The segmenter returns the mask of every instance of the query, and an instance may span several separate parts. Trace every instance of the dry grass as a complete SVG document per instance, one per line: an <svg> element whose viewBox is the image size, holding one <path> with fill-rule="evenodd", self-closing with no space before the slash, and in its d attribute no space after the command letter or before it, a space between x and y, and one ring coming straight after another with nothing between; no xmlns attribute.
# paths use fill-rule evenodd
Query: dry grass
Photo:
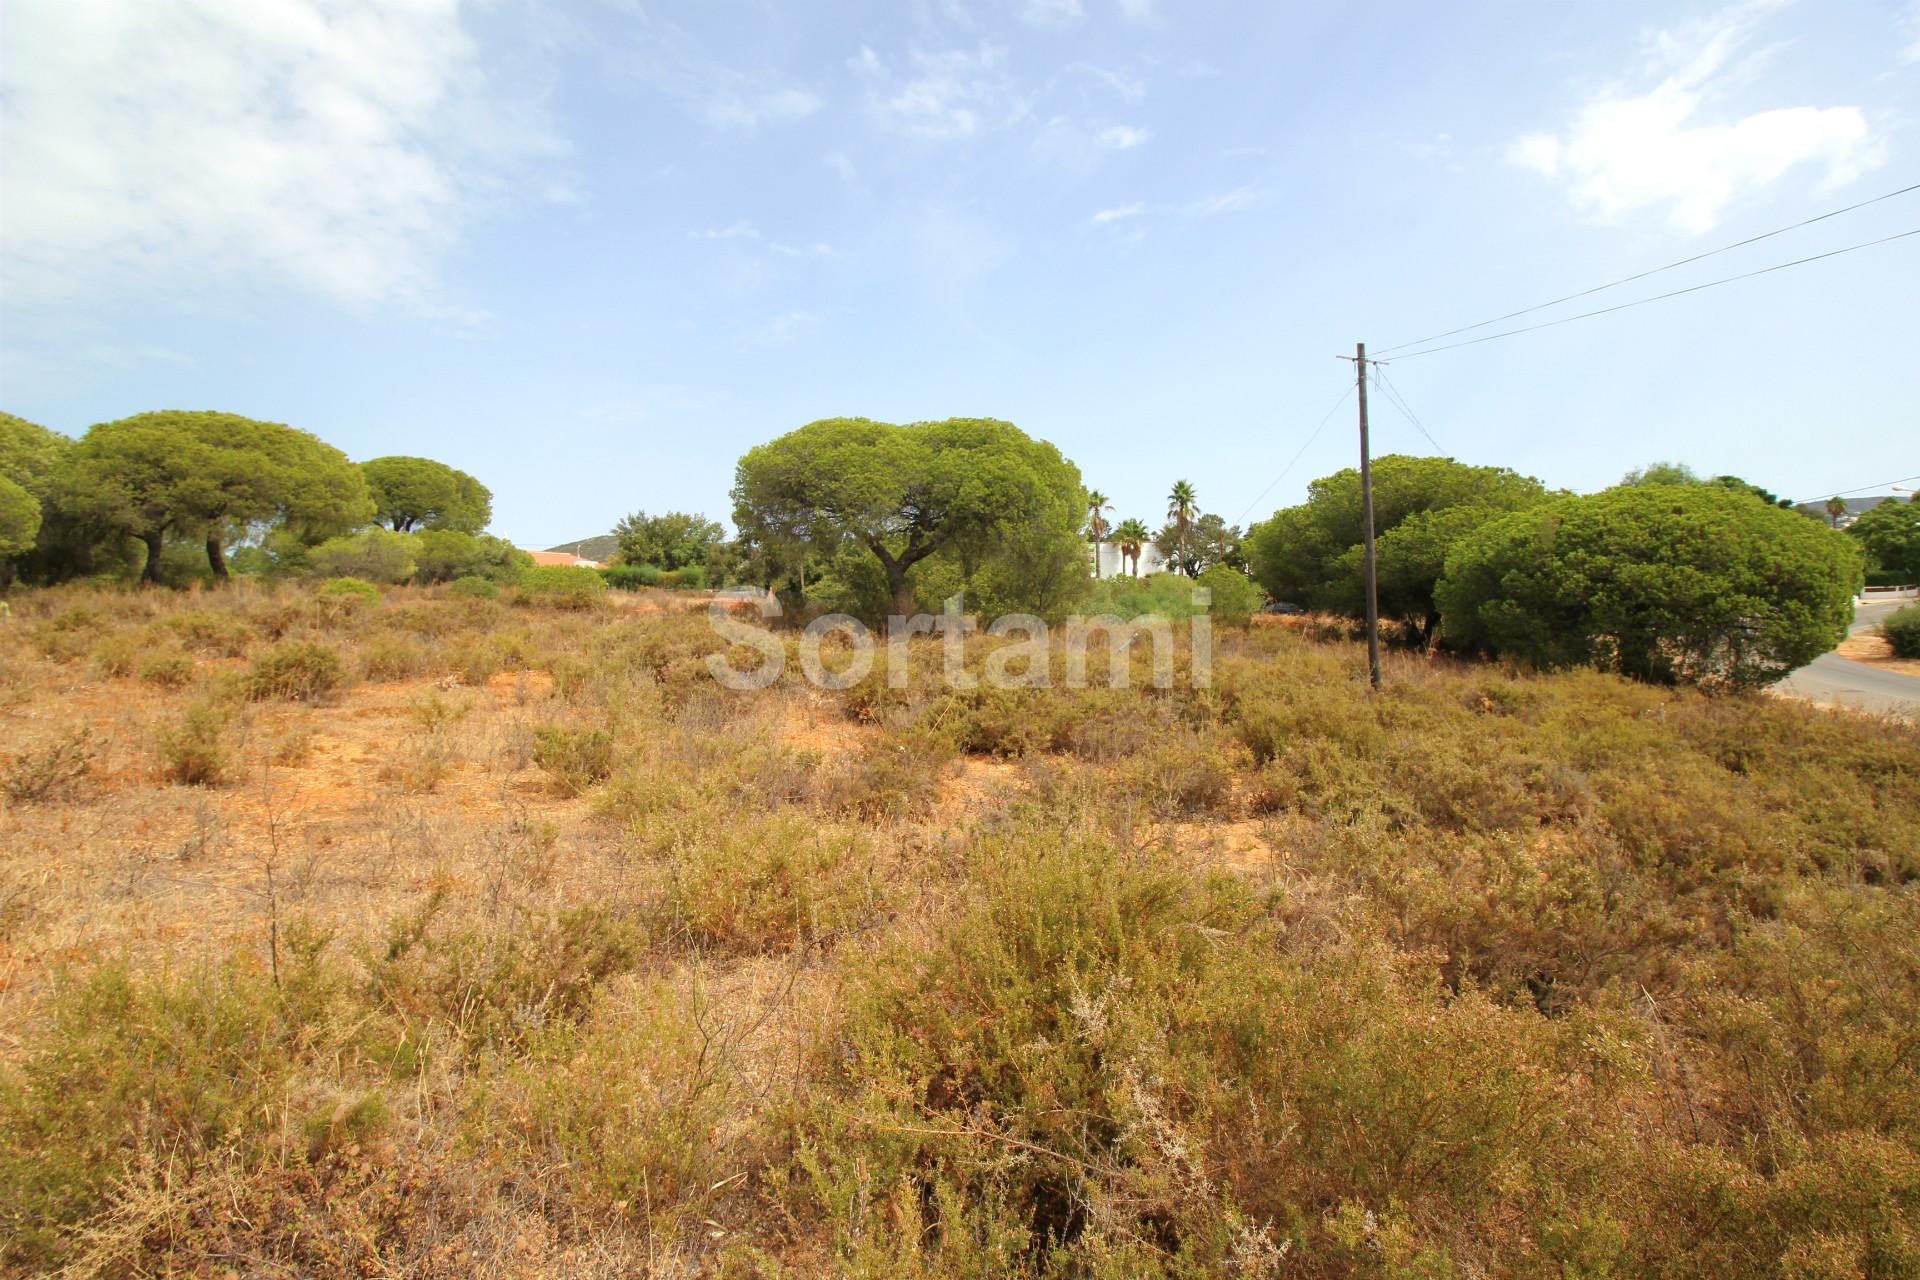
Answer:
<svg viewBox="0 0 1920 1280"><path fill-rule="evenodd" d="M1211 690L947 693L931 683L825 695L790 683L741 699L705 680L711 635L670 596L555 610L401 590L362 608L242 587L223 594L16 593L0 645L0 1179L0 1259L16 1273L585 1276L650 1275L1902 1276L1920 1268L1920 1080L1910 1030L1920 1015L1920 729L1766 700L1715 700L1579 674L1547 680L1394 655L1386 694L1369 699L1354 645L1270 625L1225 639Z"/></svg>

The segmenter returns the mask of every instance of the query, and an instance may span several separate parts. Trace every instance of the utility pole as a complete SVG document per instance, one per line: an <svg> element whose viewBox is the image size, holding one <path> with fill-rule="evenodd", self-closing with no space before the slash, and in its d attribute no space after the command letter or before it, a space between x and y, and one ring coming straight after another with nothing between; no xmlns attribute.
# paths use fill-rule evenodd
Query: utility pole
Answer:
<svg viewBox="0 0 1920 1280"><path fill-rule="evenodd" d="M1356 366L1359 416L1360 470L1365 568L1365 599L1370 685L1376 692L1382 686L1379 644L1376 547L1369 438L1367 372L1369 363L1364 342L1356 344L1356 355L1352 358Z"/></svg>

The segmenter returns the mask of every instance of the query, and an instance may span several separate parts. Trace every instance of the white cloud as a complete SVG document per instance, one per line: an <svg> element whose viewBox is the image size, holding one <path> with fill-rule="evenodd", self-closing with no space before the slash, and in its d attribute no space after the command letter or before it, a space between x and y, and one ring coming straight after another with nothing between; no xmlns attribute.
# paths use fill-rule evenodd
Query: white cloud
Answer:
<svg viewBox="0 0 1920 1280"><path fill-rule="evenodd" d="M1902 52L1902 59L1909 62L1920 62L1920 0L1913 0L1903 22L1904 36L1909 42Z"/></svg>
<svg viewBox="0 0 1920 1280"><path fill-rule="evenodd" d="M1118 0L1118 6L1124 17L1131 21L1143 21L1152 16L1154 5L1154 0Z"/></svg>
<svg viewBox="0 0 1920 1280"><path fill-rule="evenodd" d="M867 83L869 111L881 126L897 133L932 139L966 139L1021 118L1027 112L1005 69L1005 50L993 44L981 44L975 51L953 50L932 53L916 50L909 55L910 70L897 74L872 48L864 46L848 65Z"/></svg>
<svg viewBox="0 0 1920 1280"><path fill-rule="evenodd" d="M1031 26L1045 28L1058 28L1074 24L1084 17L1083 0L1025 0L1021 12L1021 20Z"/></svg>
<svg viewBox="0 0 1920 1280"><path fill-rule="evenodd" d="M1715 227L1727 205L1741 194L1768 186L1801 164L1824 165L1826 186L1840 185L1879 161L1864 113L1858 107L1789 106L1716 121L1702 119L1716 99L1751 79L1766 51L1743 53L1761 19L1779 6L1779 0L1751 0L1681 29L1656 31L1649 39L1649 71L1661 79L1647 91L1608 90L1582 106L1565 132L1536 131L1517 138L1508 148L1509 161L1564 184L1575 207L1586 215L1612 219L1646 209L1664 209L1672 225L1695 234Z"/></svg>
<svg viewBox="0 0 1920 1280"><path fill-rule="evenodd" d="M1214 216L1237 211L1250 207L1260 199L1262 194L1256 187L1243 186L1233 190L1197 200L1184 207L1182 212L1194 216Z"/></svg>
<svg viewBox="0 0 1920 1280"><path fill-rule="evenodd" d="M775 317L760 327L745 335L742 340L746 346L773 346L788 345L818 325L822 319L818 314L805 310L794 310Z"/></svg>
<svg viewBox="0 0 1920 1280"><path fill-rule="evenodd" d="M824 163L833 170L846 182L850 184L855 183L858 178L857 168L851 158L844 153L836 151L824 157Z"/></svg>
<svg viewBox="0 0 1920 1280"><path fill-rule="evenodd" d="M536 109L500 104L453 0L392 4L374 0L118 0L82 5L59 0L22 0L8 7L8 40L15 51L0 71L0 145L8 189L0 243L0 274L14 303L75 299L109 287L119 296L140 288L205 288L224 280L288 284L346 303L405 303L433 311L435 261L457 238L480 202L503 191L527 158L559 151Z"/></svg>
<svg viewBox="0 0 1920 1280"><path fill-rule="evenodd" d="M1119 71L1080 61L1065 68L1065 73L1076 73L1091 77L1105 85L1128 103L1137 103L1145 97L1147 84L1138 77Z"/></svg>
<svg viewBox="0 0 1920 1280"><path fill-rule="evenodd" d="M830 257L836 253L831 245L820 241L798 246L766 238L751 221L741 220L724 227L710 228L694 234L697 238L716 241L743 241L762 246L775 253L791 258Z"/></svg>
<svg viewBox="0 0 1920 1280"><path fill-rule="evenodd" d="M1100 210L1093 214L1091 220L1095 225L1104 225L1136 217L1144 212L1146 206L1142 201L1129 204Z"/></svg>
<svg viewBox="0 0 1920 1280"><path fill-rule="evenodd" d="M1128 150L1141 145L1151 138L1151 133L1145 129L1131 126L1115 125L1104 129L1096 135L1096 143L1105 148L1116 150Z"/></svg>

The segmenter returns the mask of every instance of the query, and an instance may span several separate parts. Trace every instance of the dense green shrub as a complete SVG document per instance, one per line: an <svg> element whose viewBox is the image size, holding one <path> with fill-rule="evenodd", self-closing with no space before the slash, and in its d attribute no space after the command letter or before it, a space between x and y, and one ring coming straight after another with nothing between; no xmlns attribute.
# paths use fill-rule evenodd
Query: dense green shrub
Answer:
<svg viewBox="0 0 1920 1280"><path fill-rule="evenodd" d="M381 600L380 588L373 583L354 577L334 577L323 584L317 594L324 599L346 602L372 604Z"/></svg>
<svg viewBox="0 0 1920 1280"><path fill-rule="evenodd" d="M584 567L547 565L534 567L525 573L518 584L519 598L522 602L564 609L585 609L593 607L607 593L607 584L598 571Z"/></svg>
<svg viewBox="0 0 1920 1280"><path fill-rule="evenodd" d="M1216 564L1200 574L1196 581L1198 587L1208 590L1212 594L1208 610L1211 616L1225 623L1245 626L1263 601L1263 593L1247 575L1229 565Z"/></svg>
<svg viewBox="0 0 1920 1280"><path fill-rule="evenodd" d="M377 527L323 542L306 553L307 564L313 573L330 578L356 578L372 582L394 584L406 582L416 571L418 549L415 540L408 535Z"/></svg>
<svg viewBox="0 0 1920 1280"><path fill-rule="evenodd" d="M1862 572L1862 557L1853 539L1815 522L1718 485L1629 485L1592 495L1562 498L1499 520L1455 545L1435 594L1445 618L1445 636L1461 645L1515 657L1547 669L1599 663L1638 679L1751 687L1767 685L1832 648L1845 636Z"/></svg>
<svg viewBox="0 0 1920 1280"><path fill-rule="evenodd" d="M1882 623L1882 631L1891 645L1896 656L1904 658L1920 658L1920 605L1911 605L1896 611Z"/></svg>
<svg viewBox="0 0 1920 1280"><path fill-rule="evenodd" d="M500 589L498 584L484 577L476 576L464 576L455 579L448 585L448 595L459 598L482 599L492 600L498 597Z"/></svg>
<svg viewBox="0 0 1920 1280"><path fill-rule="evenodd" d="M656 566L649 564L616 564L601 568L598 572L611 589L633 591L656 585L662 577L662 571Z"/></svg>

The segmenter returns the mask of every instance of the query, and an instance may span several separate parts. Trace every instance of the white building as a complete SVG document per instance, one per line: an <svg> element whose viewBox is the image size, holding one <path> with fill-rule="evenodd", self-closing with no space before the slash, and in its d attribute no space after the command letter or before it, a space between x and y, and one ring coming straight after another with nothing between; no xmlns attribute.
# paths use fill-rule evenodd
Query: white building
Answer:
<svg viewBox="0 0 1920 1280"><path fill-rule="evenodd" d="M1099 546L1099 577L1105 578L1133 575L1133 560L1129 557L1123 557L1119 545L1111 541L1104 541ZM1138 573L1142 577L1155 573L1168 571L1167 561L1150 542L1142 545L1139 556Z"/></svg>

